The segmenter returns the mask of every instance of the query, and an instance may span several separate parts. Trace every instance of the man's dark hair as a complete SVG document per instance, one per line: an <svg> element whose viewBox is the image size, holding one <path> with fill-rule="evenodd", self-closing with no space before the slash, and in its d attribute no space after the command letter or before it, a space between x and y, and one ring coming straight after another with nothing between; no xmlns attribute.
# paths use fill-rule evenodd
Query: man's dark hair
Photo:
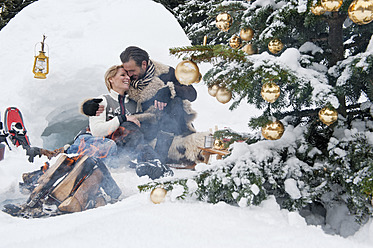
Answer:
<svg viewBox="0 0 373 248"><path fill-rule="evenodd" d="M149 57L148 53L144 50L138 47L134 46L129 46L120 54L120 58L123 64L124 63L125 63L132 59L135 61L137 66L141 66L142 62L143 61L144 61L148 62L149 58Z"/></svg>

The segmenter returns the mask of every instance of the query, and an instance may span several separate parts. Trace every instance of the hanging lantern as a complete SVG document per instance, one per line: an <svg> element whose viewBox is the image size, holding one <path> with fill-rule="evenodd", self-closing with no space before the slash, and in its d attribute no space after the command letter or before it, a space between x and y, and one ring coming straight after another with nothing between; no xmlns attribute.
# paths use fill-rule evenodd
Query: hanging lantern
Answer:
<svg viewBox="0 0 373 248"><path fill-rule="evenodd" d="M45 41L46 37L47 36L43 35L43 41L39 43L41 43L41 50L37 56L35 53L35 56L33 68L34 78L42 79L46 79L46 76L49 72L49 59L44 50L45 46Z"/></svg>
<svg viewBox="0 0 373 248"><path fill-rule="evenodd" d="M264 100L270 103L272 103L276 101L280 95L280 88L276 83L272 82L268 82L264 84L263 85L261 91L261 95Z"/></svg>
<svg viewBox="0 0 373 248"><path fill-rule="evenodd" d="M268 45L268 48L271 53L276 54L280 52L283 48L284 46L282 42L280 42L282 41L278 39L274 39L270 41Z"/></svg>
<svg viewBox="0 0 373 248"><path fill-rule="evenodd" d="M329 126L330 125L335 122L338 118L338 112L333 108L329 107L325 107L321 109L318 114L319 115L319 119L325 124Z"/></svg>
<svg viewBox="0 0 373 248"><path fill-rule="evenodd" d="M218 89L216 94L216 98L219 102L224 104L230 101L232 97L232 95L231 91L230 91L224 87Z"/></svg>
<svg viewBox="0 0 373 248"><path fill-rule="evenodd" d="M218 91L220 87L217 85L213 85L209 87L208 88L208 92L211 96L215 97L217 93L217 91Z"/></svg>
<svg viewBox="0 0 373 248"><path fill-rule="evenodd" d="M227 13L220 13L216 18L216 26L221 30L225 32L229 30L233 22L233 18Z"/></svg>
<svg viewBox="0 0 373 248"><path fill-rule="evenodd" d="M371 0L354 0L349 7L348 12L349 17L353 22L357 24L362 25L370 23L373 19L373 1Z"/></svg>
<svg viewBox="0 0 373 248"><path fill-rule="evenodd" d="M343 0L321 0L321 5L326 11L333 12L338 11L339 9L342 5L343 4Z"/></svg>
<svg viewBox="0 0 373 248"><path fill-rule="evenodd" d="M178 81L182 84L187 85L191 85L191 84L196 82L200 76L200 74L198 66L193 61L189 60L185 60L185 61L180 62L175 69L175 75Z"/></svg>
<svg viewBox="0 0 373 248"><path fill-rule="evenodd" d="M262 126L262 134L265 139L270 140L276 140L281 138L284 132L284 127L281 121L275 120L277 121L272 121L267 123L263 128Z"/></svg>
<svg viewBox="0 0 373 248"><path fill-rule="evenodd" d="M316 3L315 5L311 6L310 11L311 9L311 12L315 15L321 15L325 13L326 11L321 4L322 3Z"/></svg>
<svg viewBox="0 0 373 248"><path fill-rule="evenodd" d="M163 188L157 187L152 190L150 196L151 201L155 204L158 204L164 201L165 197L167 193L167 191Z"/></svg>
<svg viewBox="0 0 373 248"><path fill-rule="evenodd" d="M230 40L229 43L229 44L232 48L236 49L240 47L241 47L242 43L242 41L240 37L236 35L233 35Z"/></svg>
<svg viewBox="0 0 373 248"><path fill-rule="evenodd" d="M246 41L250 41L253 37L254 33L253 29L249 28L245 28L247 29L241 29L240 32L240 36L242 40Z"/></svg>
<svg viewBox="0 0 373 248"><path fill-rule="evenodd" d="M251 55L255 53L255 50L252 44L246 44L242 49L242 51L246 52L248 55Z"/></svg>

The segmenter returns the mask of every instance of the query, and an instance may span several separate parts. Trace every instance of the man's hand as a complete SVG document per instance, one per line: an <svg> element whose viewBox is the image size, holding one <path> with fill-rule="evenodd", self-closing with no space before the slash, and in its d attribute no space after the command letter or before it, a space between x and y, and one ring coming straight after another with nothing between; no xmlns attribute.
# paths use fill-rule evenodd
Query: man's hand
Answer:
<svg viewBox="0 0 373 248"><path fill-rule="evenodd" d="M126 115L127 121L130 121L134 123L138 126L140 127L141 125L138 119L135 117L131 115Z"/></svg>
<svg viewBox="0 0 373 248"><path fill-rule="evenodd" d="M163 87L165 88L161 88L156 94L155 97L154 106L156 109L163 110L166 106L169 101L170 101L171 97L171 92L169 87Z"/></svg>
<svg viewBox="0 0 373 248"><path fill-rule="evenodd" d="M162 102L155 100L154 103L155 108L161 110L163 110L167 105L167 103L163 102Z"/></svg>

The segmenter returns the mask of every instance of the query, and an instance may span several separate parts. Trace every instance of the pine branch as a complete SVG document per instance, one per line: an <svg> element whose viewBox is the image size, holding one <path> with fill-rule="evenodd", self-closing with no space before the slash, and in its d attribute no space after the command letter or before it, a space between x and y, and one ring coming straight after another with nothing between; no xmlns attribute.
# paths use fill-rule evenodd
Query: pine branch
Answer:
<svg viewBox="0 0 373 248"><path fill-rule="evenodd" d="M170 54L177 56L179 58L184 55L192 60L197 63L200 62L217 62L219 58L225 60L228 62L234 62L243 63L247 62L246 55L243 51L239 50L233 49L225 45L209 45L205 46L201 45L194 46L190 46L177 48L170 48Z"/></svg>
<svg viewBox="0 0 373 248"><path fill-rule="evenodd" d="M308 117L317 116L319 111L321 110L321 108L317 108L315 109L309 109L298 111L300 110L288 111L290 112L276 113L274 114L276 118L281 119L287 116L296 116L300 118L304 117ZM366 110L361 110L360 108L360 104L353 104L347 106L346 109L351 111L349 111L347 112L347 116L353 116L358 114L362 115L362 114L366 113ZM353 109L357 109L358 110L353 110Z"/></svg>

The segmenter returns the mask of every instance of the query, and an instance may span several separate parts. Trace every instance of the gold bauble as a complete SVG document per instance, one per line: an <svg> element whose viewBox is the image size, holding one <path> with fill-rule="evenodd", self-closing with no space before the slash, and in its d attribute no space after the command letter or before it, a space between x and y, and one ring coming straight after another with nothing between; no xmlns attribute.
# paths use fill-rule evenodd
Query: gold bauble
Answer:
<svg viewBox="0 0 373 248"><path fill-rule="evenodd" d="M255 53L255 50L253 46L251 45L253 44L247 44L240 50L242 50L248 54L249 55L251 55Z"/></svg>
<svg viewBox="0 0 373 248"><path fill-rule="evenodd" d="M373 1L371 0L354 0L349 7L348 12L349 17L353 22L357 24L362 25L370 23L373 19Z"/></svg>
<svg viewBox="0 0 373 248"><path fill-rule="evenodd" d="M216 94L216 98L219 102L224 104L230 101L232 97L232 92L225 88L219 88Z"/></svg>
<svg viewBox="0 0 373 248"><path fill-rule="evenodd" d="M200 75L199 69L195 62L189 60L185 60L185 61L180 62L177 66L175 70L175 75L177 79L180 83L185 85L189 85L197 81Z"/></svg>
<svg viewBox="0 0 373 248"><path fill-rule="evenodd" d="M223 141L219 139L215 139L214 144L214 148L220 150L224 149L224 145Z"/></svg>
<svg viewBox="0 0 373 248"><path fill-rule="evenodd" d="M343 4L343 0L321 0L321 5L326 11L333 12L338 11L339 9L342 5Z"/></svg>
<svg viewBox="0 0 373 248"><path fill-rule="evenodd" d="M325 107L321 109L318 114L319 115L319 119L325 124L329 126L330 125L335 122L338 118L338 112L334 109L329 107Z"/></svg>
<svg viewBox="0 0 373 248"><path fill-rule="evenodd" d="M240 37L236 35L233 35L230 40L229 43L230 46L235 49L240 48L242 44L242 41Z"/></svg>
<svg viewBox="0 0 373 248"><path fill-rule="evenodd" d="M240 32L240 36L242 40L246 41L250 41L253 37L254 33L253 29L249 28L245 28L247 29L241 29Z"/></svg>
<svg viewBox="0 0 373 248"><path fill-rule="evenodd" d="M265 139L270 140L276 140L281 138L284 132L284 127L281 121L276 120L276 121L269 122L263 127L262 128L262 134Z"/></svg>
<svg viewBox="0 0 373 248"><path fill-rule="evenodd" d="M268 102L272 103L276 101L280 95L280 88L276 83L270 82L266 82L268 83L263 84L261 91L261 95L264 100Z"/></svg>
<svg viewBox="0 0 373 248"><path fill-rule="evenodd" d="M268 45L268 48L271 53L276 54L280 52L283 48L284 46L282 42L280 42L282 41L278 39L274 39L270 41Z"/></svg>
<svg viewBox="0 0 373 248"><path fill-rule="evenodd" d="M326 11L322 6L321 4L316 4L312 6L311 7L310 9L311 11L314 15L321 15L325 13Z"/></svg>
<svg viewBox="0 0 373 248"><path fill-rule="evenodd" d="M155 188L151 191L150 198L151 200L154 204L158 204L164 201L165 197L167 193L167 191L163 188L157 187L159 188Z"/></svg>
<svg viewBox="0 0 373 248"><path fill-rule="evenodd" d="M233 18L227 13L220 13L216 18L216 25L220 30L224 31L228 31L231 26L233 22Z"/></svg>
<svg viewBox="0 0 373 248"><path fill-rule="evenodd" d="M208 88L208 92L211 96L215 97L217 93L217 91L218 91L220 87L217 85L213 85L209 87Z"/></svg>

